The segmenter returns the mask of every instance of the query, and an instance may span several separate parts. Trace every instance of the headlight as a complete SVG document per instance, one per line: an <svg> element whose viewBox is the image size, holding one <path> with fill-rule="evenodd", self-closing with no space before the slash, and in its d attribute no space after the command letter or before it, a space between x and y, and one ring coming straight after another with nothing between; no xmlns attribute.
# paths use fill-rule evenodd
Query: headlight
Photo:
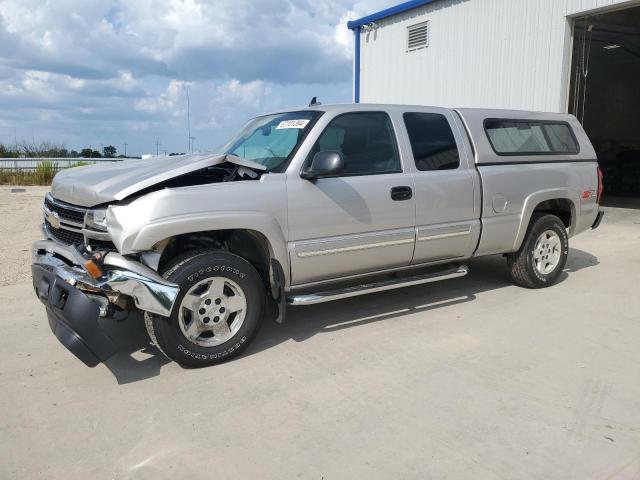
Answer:
<svg viewBox="0 0 640 480"><path fill-rule="evenodd" d="M86 226L93 229L106 232L107 230L106 213L107 209L105 208L90 210L86 213L85 222Z"/></svg>

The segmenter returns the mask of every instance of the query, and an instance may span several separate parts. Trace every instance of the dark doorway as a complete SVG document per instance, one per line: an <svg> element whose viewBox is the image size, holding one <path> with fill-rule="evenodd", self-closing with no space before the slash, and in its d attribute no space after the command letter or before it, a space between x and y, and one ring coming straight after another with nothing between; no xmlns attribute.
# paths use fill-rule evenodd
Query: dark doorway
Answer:
<svg viewBox="0 0 640 480"><path fill-rule="evenodd" d="M612 203L618 203L625 197L634 197L630 202L640 207L640 7L634 7L577 19L574 23L574 36L569 104L569 112L574 114L582 123L594 146L604 175L605 199Z"/></svg>

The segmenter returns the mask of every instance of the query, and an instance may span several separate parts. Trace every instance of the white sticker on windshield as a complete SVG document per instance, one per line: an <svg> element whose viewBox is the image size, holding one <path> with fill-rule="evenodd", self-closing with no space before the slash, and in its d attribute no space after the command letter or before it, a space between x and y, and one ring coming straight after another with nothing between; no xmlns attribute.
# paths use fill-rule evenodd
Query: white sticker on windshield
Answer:
<svg viewBox="0 0 640 480"><path fill-rule="evenodd" d="M297 120L288 120L280 122L276 129L304 129L310 121L307 119L299 119Z"/></svg>

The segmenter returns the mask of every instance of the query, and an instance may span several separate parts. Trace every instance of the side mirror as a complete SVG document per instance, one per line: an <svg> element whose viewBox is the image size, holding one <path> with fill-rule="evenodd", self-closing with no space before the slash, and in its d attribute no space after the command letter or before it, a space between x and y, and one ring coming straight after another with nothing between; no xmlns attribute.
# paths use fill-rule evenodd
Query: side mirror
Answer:
<svg viewBox="0 0 640 480"><path fill-rule="evenodd" d="M336 151L320 151L314 155L311 166L301 173L301 177L308 180L311 180L327 176L333 176L342 172L344 168L344 159L341 153Z"/></svg>

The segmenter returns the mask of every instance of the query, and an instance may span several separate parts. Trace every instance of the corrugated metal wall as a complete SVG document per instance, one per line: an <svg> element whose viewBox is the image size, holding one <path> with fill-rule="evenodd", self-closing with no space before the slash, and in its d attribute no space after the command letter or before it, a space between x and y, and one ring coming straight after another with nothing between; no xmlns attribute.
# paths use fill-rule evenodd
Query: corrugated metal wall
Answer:
<svg viewBox="0 0 640 480"><path fill-rule="evenodd" d="M417 104L441 106L508 108L566 112L571 42L571 16L577 16L593 10L614 6L638 5L639 1L615 0L444 0L378 21L378 29L361 33L360 102ZM426 20L430 20L429 47L413 52L406 52L407 27Z"/></svg>

